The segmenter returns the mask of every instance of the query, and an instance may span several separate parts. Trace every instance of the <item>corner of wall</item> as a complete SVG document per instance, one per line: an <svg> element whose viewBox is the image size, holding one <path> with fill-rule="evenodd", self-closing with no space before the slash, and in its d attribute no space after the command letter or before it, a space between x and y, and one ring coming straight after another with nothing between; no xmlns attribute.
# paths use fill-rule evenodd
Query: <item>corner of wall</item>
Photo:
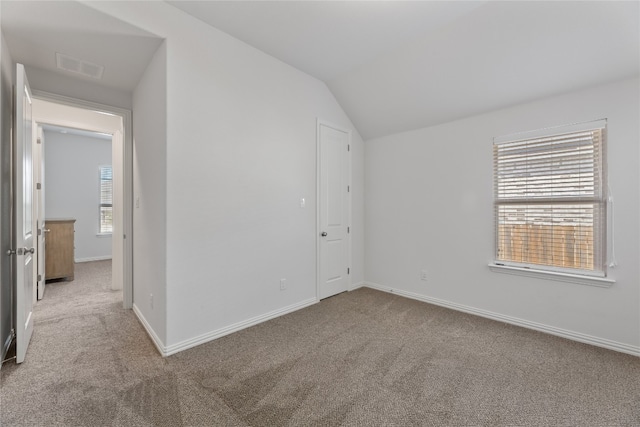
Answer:
<svg viewBox="0 0 640 427"><path fill-rule="evenodd" d="M163 357L169 355L166 347L164 343L161 338L160 338L142 312L134 302L133 307L133 311L136 316L144 328L159 352Z"/></svg>

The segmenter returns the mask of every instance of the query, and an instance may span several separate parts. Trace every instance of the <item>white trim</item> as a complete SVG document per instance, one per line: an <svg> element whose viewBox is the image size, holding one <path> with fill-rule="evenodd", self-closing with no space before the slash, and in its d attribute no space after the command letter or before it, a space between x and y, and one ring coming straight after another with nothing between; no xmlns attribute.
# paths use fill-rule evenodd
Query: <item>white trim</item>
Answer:
<svg viewBox="0 0 640 427"><path fill-rule="evenodd" d="M312 298L290 305L286 307L233 324L201 335L166 347L161 352L163 356L168 356L225 336L281 316L310 306L318 302L318 298Z"/></svg>
<svg viewBox="0 0 640 427"><path fill-rule="evenodd" d="M116 115L122 118L124 131L123 140L123 158L124 179L123 210L124 214L123 223L124 240L123 267L123 308L130 310L133 306L133 252L132 248L133 226L132 196L133 180L133 147L132 124L132 114L131 110L74 98L42 91L34 90L31 95L41 100L78 108Z"/></svg>
<svg viewBox="0 0 640 427"><path fill-rule="evenodd" d="M77 258L75 259L75 263L81 263L94 261L111 260L113 256L109 255L106 255L108 256L89 257L83 258Z"/></svg>
<svg viewBox="0 0 640 427"><path fill-rule="evenodd" d="M321 120L317 117L316 124L316 213L316 233L315 237L316 241L316 299L320 300L320 281L321 277L320 268L320 236L321 230L320 217L321 185L320 180L321 164L320 141L320 128Z"/></svg>
<svg viewBox="0 0 640 427"><path fill-rule="evenodd" d="M377 290L394 294L451 309L510 324L542 332L571 340L580 342L640 357L640 346L635 346L564 329L540 323L501 314L460 304L394 288L380 285L372 282L367 282L365 286Z"/></svg>
<svg viewBox="0 0 640 427"><path fill-rule="evenodd" d="M142 313L134 303L132 308L136 316L144 328L154 344L161 355L166 356L165 351L165 346L155 332Z"/></svg>
<svg viewBox="0 0 640 427"><path fill-rule="evenodd" d="M366 286L366 283L363 281L356 283L351 285L348 290L349 291L353 291L361 288Z"/></svg>
<svg viewBox="0 0 640 427"><path fill-rule="evenodd" d="M347 183L349 190L347 196L347 213L348 217L347 222L348 231L347 236L347 252L348 250L347 259L348 265L347 290L350 290L352 286L353 265L352 254L353 256L352 243L352 230L353 226L352 203L353 197L352 168L352 153L350 149L352 144L352 129L346 130L348 136L347 169Z"/></svg>
<svg viewBox="0 0 640 427"><path fill-rule="evenodd" d="M510 274L537 278L541 279L565 282L599 287L608 288L612 286L615 282L615 280L610 278L566 273L562 272L546 270L540 270L521 267L502 265L492 263L487 265L492 272Z"/></svg>

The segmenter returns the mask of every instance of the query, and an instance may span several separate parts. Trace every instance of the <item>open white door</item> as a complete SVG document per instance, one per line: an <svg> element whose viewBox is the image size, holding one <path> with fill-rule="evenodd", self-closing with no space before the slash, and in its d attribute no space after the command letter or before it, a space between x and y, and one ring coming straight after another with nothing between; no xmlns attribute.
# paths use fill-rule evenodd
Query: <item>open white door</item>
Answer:
<svg viewBox="0 0 640 427"><path fill-rule="evenodd" d="M32 111L32 98L23 64L17 64L16 84L15 145L15 207L16 211L15 220L15 232L16 288L16 362L20 363L24 361L27 349L33 330L33 290L35 270L34 225L33 186L33 134Z"/></svg>
<svg viewBox="0 0 640 427"><path fill-rule="evenodd" d="M44 203L45 199L44 191L44 136L42 126L37 126L37 142L35 146L34 159L34 167L36 187L35 197L35 201L37 240L36 254L37 258L37 273L36 277L37 287L37 300L43 299L45 288L45 241L48 230L46 229L45 218L45 207Z"/></svg>
<svg viewBox="0 0 640 427"><path fill-rule="evenodd" d="M318 122L318 192L319 196L318 205L319 238L318 281L318 295L319 299L325 298L347 290L349 285L349 167L348 157L350 134L347 132L321 122Z"/></svg>

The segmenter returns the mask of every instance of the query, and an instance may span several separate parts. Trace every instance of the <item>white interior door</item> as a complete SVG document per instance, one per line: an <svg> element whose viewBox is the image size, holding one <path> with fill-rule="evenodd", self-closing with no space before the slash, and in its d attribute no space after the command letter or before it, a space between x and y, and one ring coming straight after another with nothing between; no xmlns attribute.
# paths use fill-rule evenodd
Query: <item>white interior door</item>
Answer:
<svg viewBox="0 0 640 427"><path fill-rule="evenodd" d="M40 300L44 298L45 284L45 241L48 230L46 228L45 219L44 168L44 136L42 126L37 126L37 142L35 146L34 164L35 180L37 186L35 194L35 201L37 216L36 224L37 236L37 245L36 249L37 263L37 273L36 277L37 287L37 299Z"/></svg>
<svg viewBox="0 0 640 427"><path fill-rule="evenodd" d="M319 197L318 209L319 229L319 260L318 264L319 284L318 294L320 299L328 297L347 290L349 285L349 170L349 133L326 124L319 122L318 127L318 151L319 163L318 167Z"/></svg>
<svg viewBox="0 0 640 427"><path fill-rule="evenodd" d="M15 169L16 173L15 204L16 213L15 220L16 251L15 255L16 265L16 348L17 364L24 361L27 349L33 330L33 290L35 270L33 183L33 134L32 111L32 97L23 65L17 63L16 86L15 160Z"/></svg>

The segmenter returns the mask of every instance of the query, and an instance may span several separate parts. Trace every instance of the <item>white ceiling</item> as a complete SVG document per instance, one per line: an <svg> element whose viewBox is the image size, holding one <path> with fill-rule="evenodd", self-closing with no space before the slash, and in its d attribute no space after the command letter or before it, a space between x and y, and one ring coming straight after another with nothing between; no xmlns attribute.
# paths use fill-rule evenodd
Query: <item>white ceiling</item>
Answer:
<svg viewBox="0 0 640 427"><path fill-rule="evenodd" d="M162 40L149 33L74 1L18 1L0 0L2 31L13 60L26 65L62 74L101 85L127 91L133 91L146 67ZM56 66L56 52L64 54L105 67L103 77L99 80L60 70Z"/></svg>
<svg viewBox="0 0 640 427"><path fill-rule="evenodd" d="M603 2L396 1L168 1L172 5L233 36L325 82L345 110L364 139L429 126L544 97L640 74L640 2ZM55 67L55 53L59 52L90 62L105 66L103 79L77 78L126 91L133 90L162 39L75 1L48 1L40 2L0 0L2 30L14 60L30 66L76 77Z"/></svg>
<svg viewBox="0 0 640 427"><path fill-rule="evenodd" d="M402 1L294 2L252 1L248 2L168 1L173 5L211 25L281 60L326 82L364 139L424 127L577 89L640 74L639 2L575 2L565 1L543 2L406 2Z"/></svg>
<svg viewBox="0 0 640 427"><path fill-rule="evenodd" d="M179 0L166 2L195 17L323 81L329 81L421 35L427 30L432 30L445 26L466 13L482 5L482 1L470 2L416 1L188 1Z"/></svg>

